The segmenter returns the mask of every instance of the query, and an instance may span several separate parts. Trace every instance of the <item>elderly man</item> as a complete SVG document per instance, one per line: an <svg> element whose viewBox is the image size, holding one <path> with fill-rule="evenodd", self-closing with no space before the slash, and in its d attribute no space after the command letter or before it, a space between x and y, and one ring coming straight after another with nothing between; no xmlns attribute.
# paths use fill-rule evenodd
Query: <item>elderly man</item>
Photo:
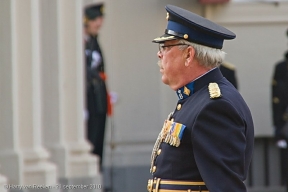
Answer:
<svg viewBox="0 0 288 192"><path fill-rule="evenodd" d="M253 151L254 131L253 122L250 111L242 97L232 84L223 77L218 67L224 59L225 53L221 50L224 39L235 39L235 34L225 28L197 15L176 6L166 5L168 24L164 35L152 41L160 44L158 53L160 70L162 77L162 81L173 89L179 98L175 110L166 119L153 148L151 159L151 168L152 178L148 182L147 190L151 192L190 192L194 191L211 192L245 192L246 188L243 182L246 179Z"/></svg>

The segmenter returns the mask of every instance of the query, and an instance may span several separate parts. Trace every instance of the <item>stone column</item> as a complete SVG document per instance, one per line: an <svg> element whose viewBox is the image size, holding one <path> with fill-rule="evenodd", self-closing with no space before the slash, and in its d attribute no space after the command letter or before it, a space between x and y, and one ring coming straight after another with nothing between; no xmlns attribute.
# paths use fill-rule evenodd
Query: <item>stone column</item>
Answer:
<svg viewBox="0 0 288 192"><path fill-rule="evenodd" d="M17 120L18 115L16 99L17 87L16 89L17 82L17 78L15 78L15 69L17 68L15 60L16 60L16 48L14 45L17 43L15 38L16 34L15 27L16 29L16 21L15 8L13 5L13 1L5 0L0 2L0 18L1 22L0 29L0 64L0 90L1 94L0 105L0 133L0 154L1 172L5 174L9 179L9 183L22 183L23 179L23 174L22 157L19 151L19 141L17 136L18 132L19 124Z"/></svg>
<svg viewBox="0 0 288 192"><path fill-rule="evenodd" d="M0 175L0 192L7 192L7 178L2 175ZM0 167L1 169L1 165Z"/></svg>
<svg viewBox="0 0 288 192"><path fill-rule="evenodd" d="M49 154L43 147L41 141L42 116L41 111L41 63L40 37L39 8L39 0L34 0L18 1L16 0L12 2L15 7L15 23L16 31L15 38L16 42L15 46L16 52L15 59L16 71L15 69L16 92L14 97L17 104L16 109L19 112L17 117L19 132L19 139L20 149L23 155L24 173L23 184L34 184L55 185L57 179L55 166L47 161Z"/></svg>
<svg viewBox="0 0 288 192"><path fill-rule="evenodd" d="M101 184L101 174L99 173L98 158L90 154L91 147L85 139L84 102L84 57L83 36L82 32L83 28L82 9L82 2L79 0L42 0L41 4L43 35L43 56L44 60L43 65L43 88L44 126L44 142L46 147L50 150L53 162L57 164L59 169L60 184L84 184L88 185Z"/></svg>
<svg viewBox="0 0 288 192"><path fill-rule="evenodd" d="M0 2L1 12L1 20L6 25L1 25L1 45L1 76L1 99L0 112L1 110L0 125L1 132L0 141L0 162L2 166L1 170L9 179L9 184L18 185L32 185L55 186L57 181L56 170L56 166L48 161L49 153L42 147L41 136L42 127L41 98L41 62L39 12L39 4L40 0L26 0L22 1L14 0L4 0ZM34 190L31 186L29 189Z"/></svg>

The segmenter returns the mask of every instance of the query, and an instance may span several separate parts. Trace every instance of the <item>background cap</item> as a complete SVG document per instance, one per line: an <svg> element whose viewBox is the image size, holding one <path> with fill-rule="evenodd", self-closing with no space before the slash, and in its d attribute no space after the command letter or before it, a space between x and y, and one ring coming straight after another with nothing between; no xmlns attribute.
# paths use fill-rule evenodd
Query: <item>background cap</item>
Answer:
<svg viewBox="0 0 288 192"><path fill-rule="evenodd" d="M96 18L104 15L104 3L100 3L98 4L92 5L88 7L85 8L85 16L87 20L92 20Z"/></svg>

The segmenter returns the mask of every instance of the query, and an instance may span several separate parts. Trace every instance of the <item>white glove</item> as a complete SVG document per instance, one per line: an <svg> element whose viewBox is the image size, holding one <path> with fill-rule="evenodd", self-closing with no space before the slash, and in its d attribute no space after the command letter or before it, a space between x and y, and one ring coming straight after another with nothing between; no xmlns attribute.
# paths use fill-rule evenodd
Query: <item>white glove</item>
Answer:
<svg viewBox="0 0 288 192"><path fill-rule="evenodd" d="M287 148L287 144L286 140L280 140L278 141L277 142L277 146L280 148Z"/></svg>
<svg viewBox="0 0 288 192"><path fill-rule="evenodd" d="M97 68L100 64L102 60L100 53L97 51L93 51L92 54L92 59L91 66L92 70L93 68Z"/></svg>
<svg viewBox="0 0 288 192"><path fill-rule="evenodd" d="M111 91L110 93L109 91L110 99L111 103L114 104L118 101L118 93L116 92Z"/></svg>
<svg viewBox="0 0 288 192"><path fill-rule="evenodd" d="M89 112L86 108L83 112L83 117L85 121L87 121L89 117Z"/></svg>

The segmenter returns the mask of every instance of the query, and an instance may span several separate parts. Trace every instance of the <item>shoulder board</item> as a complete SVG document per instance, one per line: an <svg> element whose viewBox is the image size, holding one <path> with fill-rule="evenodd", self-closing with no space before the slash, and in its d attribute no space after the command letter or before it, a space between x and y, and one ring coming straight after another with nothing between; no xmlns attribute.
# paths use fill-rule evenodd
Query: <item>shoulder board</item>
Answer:
<svg viewBox="0 0 288 192"><path fill-rule="evenodd" d="M215 99L221 97L221 92L219 87L217 83L209 83L208 89L209 91L210 97L211 99Z"/></svg>
<svg viewBox="0 0 288 192"><path fill-rule="evenodd" d="M222 63L223 66L231 70L235 70L236 68L234 65L228 62L226 62Z"/></svg>

